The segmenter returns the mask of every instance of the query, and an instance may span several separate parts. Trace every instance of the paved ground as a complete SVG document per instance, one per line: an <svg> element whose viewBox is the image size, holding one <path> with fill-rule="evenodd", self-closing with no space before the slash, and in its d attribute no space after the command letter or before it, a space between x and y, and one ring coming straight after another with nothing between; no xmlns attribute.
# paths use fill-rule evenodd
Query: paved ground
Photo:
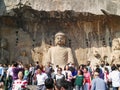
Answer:
<svg viewBox="0 0 120 90"><path fill-rule="evenodd" d="M30 90L38 90L36 88L38 87L35 85L30 85L28 86ZM108 89L111 90L112 90L112 88ZM75 90L75 89L74 88L74 90Z"/></svg>
<svg viewBox="0 0 120 90"><path fill-rule="evenodd" d="M28 88L31 90L37 90L37 86L35 85L28 85ZM5 90L2 88L0 88L0 90Z"/></svg>
<svg viewBox="0 0 120 90"><path fill-rule="evenodd" d="M37 86L35 85L28 85L28 88L31 90L37 90Z"/></svg>
<svg viewBox="0 0 120 90"><path fill-rule="evenodd" d="M28 88L31 90L37 90L37 86L35 85L28 85ZM0 90L5 90L1 88L0 88ZM112 90L112 88L108 89L111 90ZM74 88L74 90L75 90L75 89Z"/></svg>

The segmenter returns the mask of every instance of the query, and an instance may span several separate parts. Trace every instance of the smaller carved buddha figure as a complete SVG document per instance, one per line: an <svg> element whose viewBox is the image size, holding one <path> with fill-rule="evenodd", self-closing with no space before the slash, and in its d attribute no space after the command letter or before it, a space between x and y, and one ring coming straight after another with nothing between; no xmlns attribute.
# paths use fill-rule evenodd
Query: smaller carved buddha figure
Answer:
<svg viewBox="0 0 120 90"><path fill-rule="evenodd" d="M21 50L20 55L18 58L18 61L22 62L24 64L29 64L29 57L28 59L26 50Z"/></svg>

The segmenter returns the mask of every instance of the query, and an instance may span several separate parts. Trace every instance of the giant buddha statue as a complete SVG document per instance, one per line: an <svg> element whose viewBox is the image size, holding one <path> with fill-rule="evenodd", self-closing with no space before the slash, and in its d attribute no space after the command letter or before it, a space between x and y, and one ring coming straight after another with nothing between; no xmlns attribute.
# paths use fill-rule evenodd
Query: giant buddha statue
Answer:
<svg viewBox="0 0 120 90"><path fill-rule="evenodd" d="M67 63L73 63L74 62L73 57L72 51L71 48L65 46L66 36L63 32L58 32L55 36L55 46L54 46L50 48L49 48L48 52L48 56L47 60L53 64L55 66L53 66L54 68L57 64L58 65L63 68Z"/></svg>

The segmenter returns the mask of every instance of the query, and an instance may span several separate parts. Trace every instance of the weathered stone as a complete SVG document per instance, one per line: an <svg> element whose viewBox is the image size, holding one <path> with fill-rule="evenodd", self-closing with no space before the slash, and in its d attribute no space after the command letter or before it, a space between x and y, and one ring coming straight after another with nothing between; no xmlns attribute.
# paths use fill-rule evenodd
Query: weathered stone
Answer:
<svg viewBox="0 0 120 90"><path fill-rule="evenodd" d="M10 9L15 8L19 6L19 5L23 6L23 4L31 6L33 9L41 11L41 10L50 11L58 11L73 10L79 12L88 12L96 14L101 14L103 13L99 10L103 9L111 13L112 14L120 15L120 4L119 0L34 0L36 1L32 0L21 0L21 3L20 0L4 0L4 2L0 2L4 5L4 3L5 3L7 11L12 10ZM0 6L1 6L0 8L2 8L1 4Z"/></svg>
<svg viewBox="0 0 120 90"><path fill-rule="evenodd" d="M65 39L65 34L61 32L58 32L55 36L55 46L50 48L48 51L48 56L47 61L53 63L53 64L55 68L57 64L58 65L63 68L64 68L65 65L69 63L74 63L73 56L71 48L65 46L65 41L66 37Z"/></svg>
<svg viewBox="0 0 120 90"><path fill-rule="evenodd" d="M4 1L5 0L0 0L0 16L5 14L6 12L6 7Z"/></svg>
<svg viewBox="0 0 120 90"><path fill-rule="evenodd" d="M23 63L25 66L25 64L29 64L30 62L30 60L28 56L27 57L27 53L26 50L22 50L21 49L20 54L17 58L17 61L19 61Z"/></svg>
<svg viewBox="0 0 120 90"><path fill-rule="evenodd" d="M115 38L120 38L120 16L108 14L102 15L97 15L85 12L76 12L72 10L68 10L63 12L61 11L41 11L35 10L30 7L26 6L23 7L14 9L14 15L12 16L1 16L0 19L0 29L1 37L5 37L8 41L10 54L10 62L15 61L14 57L18 56L18 52L22 49L25 49L28 53L28 57L32 60L31 49L38 47L40 48L40 52L41 56L39 61L43 61L42 63L46 60L43 58L45 58L48 47L55 46L54 43L54 35L59 31L61 31L65 33L67 37L66 42L66 46L71 47L71 48L73 52L74 60L80 64L80 63L84 63L88 60L92 58L96 58L93 52L96 51L98 52L102 60L103 60L106 55L108 57L106 61L111 61L112 46L112 42ZM44 44L42 43L44 40ZM117 37L116 36L118 33Z"/></svg>
<svg viewBox="0 0 120 90"><path fill-rule="evenodd" d="M0 38L0 63L3 64L7 64L9 61L10 60L9 55L8 47L8 43L7 39L3 38Z"/></svg>
<svg viewBox="0 0 120 90"><path fill-rule="evenodd" d="M113 39L113 40L112 44L113 42L112 49L112 56L111 54L113 64L120 64L120 38Z"/></svg>

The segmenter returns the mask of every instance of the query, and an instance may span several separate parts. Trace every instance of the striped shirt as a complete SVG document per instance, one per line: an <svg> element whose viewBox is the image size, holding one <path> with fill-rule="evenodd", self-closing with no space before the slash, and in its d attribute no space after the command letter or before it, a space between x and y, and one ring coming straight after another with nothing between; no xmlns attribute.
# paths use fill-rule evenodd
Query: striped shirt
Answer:
<svg viewBox="0 0 120 90"><path fill-rule="evenodd" d="M28 83L26 80L22 80L18 79L14 81L13 84L12 90L21 90L25 88L26 88L26 87Z"/></svg>

